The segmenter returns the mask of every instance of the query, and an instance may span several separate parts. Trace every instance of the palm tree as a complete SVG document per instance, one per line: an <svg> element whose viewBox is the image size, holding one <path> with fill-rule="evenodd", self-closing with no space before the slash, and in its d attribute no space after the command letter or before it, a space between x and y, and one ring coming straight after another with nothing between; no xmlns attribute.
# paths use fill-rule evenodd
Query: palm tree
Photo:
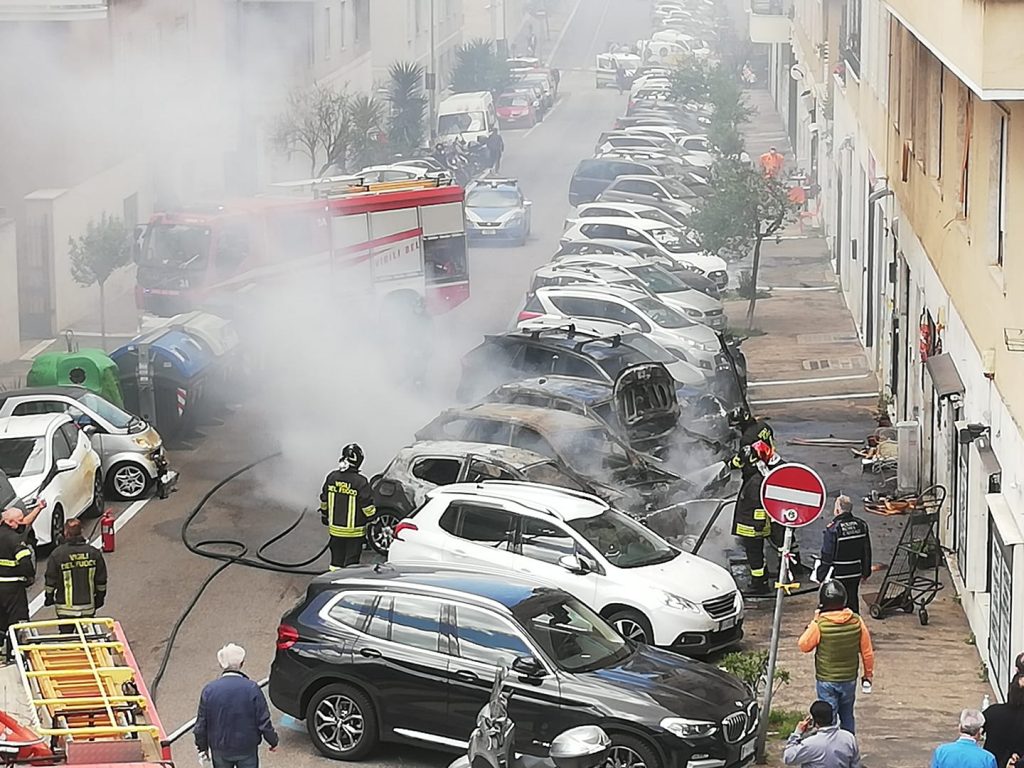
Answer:
<svg viewBox="0 0 1024 768"><path fill-rule="evenodd" d="M427 104L427 98L423 92L424 68L416 63L406 62L394 62L390 67L386 98L390 106L390 122L388 132L388 138L393 152L406 156L410 154L420 146L424 137L424 115Z"/></svg>
<svg viewBox="0 0 1024 768"><path fill-rule="evenodd" d="M457 93L484 91L498 93L508 85L510 79L507 62L497 55L492 41L480 38L465 43L456 50L456 61L452 71L452 90Z"/></svg>
<svg viewBox="0 0 1024 768"><path fill-rule="evenodd" d="M372 96L361 94L352 98L349 103L349 165L354 171L383 160L387 151L383 103Z"/></svg>

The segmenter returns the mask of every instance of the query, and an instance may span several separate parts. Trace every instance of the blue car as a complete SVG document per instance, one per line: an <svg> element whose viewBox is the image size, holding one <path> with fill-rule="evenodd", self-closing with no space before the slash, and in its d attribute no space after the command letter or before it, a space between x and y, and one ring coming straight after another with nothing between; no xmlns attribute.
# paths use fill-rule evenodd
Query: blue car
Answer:
<svg viewBox="0 0 1024 768"><path fill-rule="evenodd" d="M466 189L465 198L466 236L472 241L494 240L511 241L518 245L524 245L531 232L531 201L524 198L516 179L490 178L471 183Z"/></svg>

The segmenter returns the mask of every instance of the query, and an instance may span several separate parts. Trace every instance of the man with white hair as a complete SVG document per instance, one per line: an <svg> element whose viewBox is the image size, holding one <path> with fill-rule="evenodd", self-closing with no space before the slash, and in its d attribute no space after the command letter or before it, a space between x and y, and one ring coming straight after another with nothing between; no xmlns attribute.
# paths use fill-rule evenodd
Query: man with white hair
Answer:
<svg viewBox="0 0 1024 768"><path fill-rule="evenodd" d="M276 750L279 740L271 721L268 704L259 686L241 671L245 657L245 649L230 642L218 651L217 658L223 672L218 679L207 684L201 693L194 731L196 747L201 755L208 754L212 760L213 768L259 768L259 745L262 739L267 742L272 752Z"/></svg>
<svg viewBox="0 0 1024 768"><path fill-rule="evenodd" d="M846 607L860 615L859 585L871 575L872 561L870 531L867 523L853 514L853 503L848 495L840 495L836 500L833 512L834 516L823 532L823 542L815 579L823 583L832 579L840 581L846 590L847 598Z"/></svg>
<svg viewBox="0 0 1024 768"><path fill-rule="evenodd" d="M961 712L959 722L959 737L956 741L941 745L934 752L931 768L998 768L993 754L983 749L979 742L982 736L985 720L981 712L971 709L966 709Z"/></svg>

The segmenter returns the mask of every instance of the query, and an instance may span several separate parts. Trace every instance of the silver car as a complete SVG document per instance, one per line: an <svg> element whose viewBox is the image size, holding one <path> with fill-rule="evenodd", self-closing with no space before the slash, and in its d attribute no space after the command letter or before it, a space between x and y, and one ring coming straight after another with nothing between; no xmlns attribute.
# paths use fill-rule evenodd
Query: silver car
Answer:
<svg viewBox="0 0 1024 768"><path fill-rule="evenodd" d="M109 491L125 500L135 500L143 497L155 485L159 495L165 498L177 481L177 473L170 470L161 438L155 429L142 419L126 412L88 389L72 386L32 388L0 392L0 417L53 413L68 413L89 437L93 448L100 456L103 477Z"/></svg>

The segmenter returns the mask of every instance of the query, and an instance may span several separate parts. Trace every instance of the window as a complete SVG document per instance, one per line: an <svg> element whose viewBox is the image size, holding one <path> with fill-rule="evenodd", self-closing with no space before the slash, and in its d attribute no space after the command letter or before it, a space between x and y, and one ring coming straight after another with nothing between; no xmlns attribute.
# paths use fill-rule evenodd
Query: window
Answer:
<svg viewBox="0 0 1024 768"><path fill-rule="evenodd" d="M517 427L515 435L512 444L516 447L527 450L546 456L554 458L557 454L548 441L540 434L534 430L526 427Z"/></svg>
<svg viewBox="0 0 1024 768"><path fill-rule="evenodd" d="M464 439L477 442L482 442L508 446L511 433L511 425L507 422L485 419L476 419L471 421Z"/></svg>
<svg viewBox="0 0 1024 768"><path fill-rule="evenodd" d="M497 548L510 542L515 520L512 514L504 510L465 503L456 503L451 505L445 515L454 510L458 510L458 519L453 524L450 517L447 522L448 527L442 526L445 530L463 539L483 545Z"/></svg>
<svg viewBox="0 0 1024 768"><path fill-rule="evenodd" d="M368 593L345 594L328 612L331 619L345 626L361 631L370 613L375 597Z"/></svg>
<svg viewBox="0 0 1024 768"><path fill-rule="evenodd" d="M421 30L422 9L423 1L421 0L415 0L414 20L415 26L415 31L418 35Z"/></svg>
<svg viewBox="0 0 1024 768"><path fill-rule="evenodd" d="M384 640L388 640L390 636L390 627L393 598L389 596L379 598L371 619L366 630L367 634Z"/></svg>
<svg viewBox="0 0 1024 768"><path fill-rule="evenodd" d="M440 632L440 617L441 601L432 598L409 595L398 595L393 598L390 629L392 642L428 651L439 652Z"/></svg>
<svg viewBox="0 0 1024 768"><path fill-rule="evenodd" d="M332 33L332 24L331 7L324 7L324 58L329 60L333 46Z"/></svg>
<svg viewBox="0 0 1024 768"><path fill-rule="evenodd" d="M491 665L497 667L503 664L509 665L518 657L533 657L534 655L527 644L510 623L487 611L471 606L456 605L457 655L465 659Z"/></svg>
<svg viewBox="0 0 1024 768"><path fill-rule="evenodd" d="M553 360L555 353L551 350L542 347L531 345L524 347L524 353L522 357L518 362L517 368L525 374L538 374L550 373L554 365Z"/></svg>
<svg viewBox="0 0 1024 768"><path fill-rule="evenodd" d="M470 462L467 473L466 482L481 482L487 480L518 480L517 476L513 473L495 464L479 459L475 459Z"/></svg>
<svg viewBox="0 0 1024 768"><path fill-rule="evenodd" d="M998 104L993 106L997 119L994 126L995 134L995 145L994 160L996 165L994 177L996 189L993 198L995 202L995 224L996 262L998 266L1003 267L1006 248L1006 222L1007 206L1006 202L1008 166L1009 114Z"/></svg>
<svg viewBox="0 0 1024 768"><path fill-rule="evenodd" d="M461 465L461 460L450 458L425 458L416 462L412 469L412 476L436 485L448 485L457 481Z"/></svg>
<svg viewBox="0 0 1024 768"><path fill-rule="evenodd" d="M346 26L346 12L347 8L344 0L340 3L339 18L339 46L342 50L345 48L346 38L345 32Z"/></svg>
<svg viewBox="0 0 1024 768"><path fill-rule="evenodd" d="M70 449L72 454L77 447L81 433L78 427L72 423L68 423L61 426L59 431L63 434L68 443Z"/></svg>
<svg viewBox="0 0 1024 768"><path fill-rule="evenodd" d="M29 401L18 404L12 411L11 416L36 415L54 413L63 413L67 411L68 407L66 404L58 401Z"/></svg>
<svg viewBox="0 0 1024 768"><path fill-rule="evenodd" d="M138 223L138 197L137 192L123 199L123 221L126 228L130 230L134 230Z"/></svg>
<svg viewBox="0 0 1024 768"><path fill-rule="evenodd" d="M596 373L593 365L586 360L575 355L563 354L555 361L554 369L554 373L586 379L593 379L598 377Z"/></svg>
<svg viewBox="0 0 1024 768"><path fill-rule="evenodd" d="M556 565L561 557L573 554L576 548L576 543L572 536L551 521L527 517L522 517L517 551L521 554L532 559Z"/></svg>
<svg viewBox="0 0 1024 768"><path fill-rule="evenodd" d="M220 274L229 274L241 266L248 256L248 247L249 243L248 232L244 223L237 222L226 225L220 233L218 241L216 260L217 269Z"/></svg>
<svg viewBox="0 0 1024 768"><path fill-rule="evenodd" d="M59 428L53 435L51 444L52 448L53 460L55 462L62 459L70 459L73 449L69 443L64 433Z"/></svg>
<svg viewBox="0 0 1024 768"><path fill-rule="evenodd" d="M960 204L960 209L959 213L962 218L967 218L969 214L969 187L974 106L972 93L962 82L958 81L958 121L959 135L958 146L960 150L959 191L958 199Z"/></svg>

